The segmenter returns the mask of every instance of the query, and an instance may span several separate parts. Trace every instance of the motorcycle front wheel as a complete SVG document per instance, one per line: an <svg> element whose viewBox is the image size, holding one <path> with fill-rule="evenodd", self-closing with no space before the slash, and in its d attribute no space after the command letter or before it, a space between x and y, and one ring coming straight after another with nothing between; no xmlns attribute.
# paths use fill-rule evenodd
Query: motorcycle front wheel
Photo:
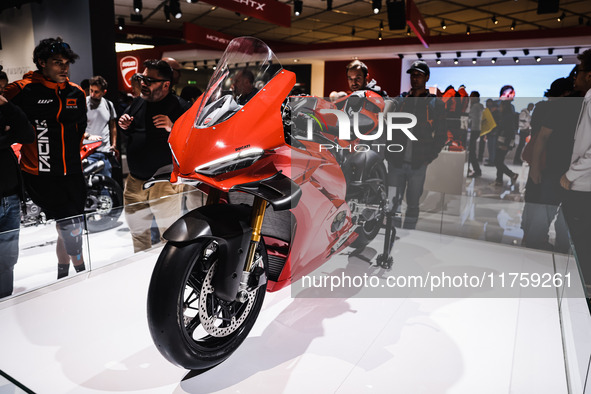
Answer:
<svg viewBox="0 0 591 394"><path fill-rule="evenodd" d="M254 324L261 309L266 289L266 283L248 293L246 299L227 302L216 297L211 284L217 266L228 263L220 260L216 242L209 240L199 240L193 243L179 244L167 243L160 255L153 272L148 292L147 307L149 328L154 342L163 356L174 364L190 370L203 370L208 369L222 362L230 356L246 338ZM255 256L255 267L265 268L267 257L264 246L261 242Z"/></svg>

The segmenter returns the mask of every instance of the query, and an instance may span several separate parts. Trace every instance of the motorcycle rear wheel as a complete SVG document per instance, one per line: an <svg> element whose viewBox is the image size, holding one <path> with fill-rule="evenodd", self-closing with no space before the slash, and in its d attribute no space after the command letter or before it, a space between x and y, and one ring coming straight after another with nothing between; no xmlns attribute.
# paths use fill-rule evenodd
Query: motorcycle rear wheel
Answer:
<svg viewBox="0 0 591 394"><path fill-rule="evenodd" d="M364 247L372 241L378 234L382 226L385 215L385 210L387 194L387 171L382 161L375 161L365 173L363 182L375 182L378 184L373 187L364 187L363 195L357 200L365 204L381 205L381 207L375 218L365 222L356 229L358 236L351 246L356 249Z"/></svg>
<svg viewBox="0 0 591 394"><path fill-rule="evenodd" d="M88 190L86 204L87 227L90 232L99 232L115 227L123 209L123 191L116 181L108 177L104 177L101 181Z"/></svg>
<svg viewBox="0 0 591 394"><path fill-rule="evenodd" d="M188 244L167 244L161 253L153 272L148 293L147 307L149 328L154 342L163 356L174 364L189 370L206 370L222 362L230 356L246 338L254 324L261 309L266 291L266 283L252 291L249 299L242 303L238 301L225 302L217 298L212 291L210 279L216 266L225 263L219 259L215 241L199 240ZM267 265L267 255L261 242L255 258L259 265ZM204 313L216 318L216 327L211 327L211 321L200 321ZM207 329L216 331L213 336Z"/></svg>

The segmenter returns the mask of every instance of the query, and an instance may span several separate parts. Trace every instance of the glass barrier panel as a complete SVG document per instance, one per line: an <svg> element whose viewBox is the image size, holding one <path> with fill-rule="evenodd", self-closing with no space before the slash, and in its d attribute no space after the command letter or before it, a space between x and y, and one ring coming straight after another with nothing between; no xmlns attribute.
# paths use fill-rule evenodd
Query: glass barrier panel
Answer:
<svg viewBox="0 0 591 394"><path fill-rule="evenodd" d="M19 229L19 255L17 263L14 268L14 295L21 294L55 283L58 278L58 254L64 258L70 260L68 274L72 276L77 274L72 262L72 258L78 261L84 261L86 270L91 270L91 257L87 235L84 229L84 216L76 216L58 221L52 220L34 225L24 226Z"/></svg>
<svg viewBox="0 0 591 394"><path fill-rule="evenodd" d="M4 372L4 371L0 370L0 393L7 394L33 394L34 392Z"/></svg>

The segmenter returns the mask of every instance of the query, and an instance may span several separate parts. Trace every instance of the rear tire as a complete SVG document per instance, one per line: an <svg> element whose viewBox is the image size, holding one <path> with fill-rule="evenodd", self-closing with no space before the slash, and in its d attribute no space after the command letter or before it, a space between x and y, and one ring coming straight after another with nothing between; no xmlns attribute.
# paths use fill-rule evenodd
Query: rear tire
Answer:
<svg viewBox="0 0 591 394"><path fill-rule="evenodd" d="M357 197L357 201L365 204L380 205L379 211L374 219L366 221L357 227L356 232L358 236L350 246L356 249L363 248L373 240L378 234L382 226L385 215L385 210L387 195L387 171L382 161L375 161L365 173L361 182L371 184L369 187L363 187L362 195Z"/></svg>
<svg viewBox="0 0 591 394"><path fill-rule="evenodd" d="M219 260L215 241L201 239L189 244L173 244L169 242L162 251L156 264L149 287L147 307L149 328L154 342L161 354L171 362L186 369L197 370L208 369L222 362L231 355L246 338L254 324L261 309L266 289L266 283L251 292L248 299L243 302L236 301L226 302L219 300L212 291L211 280L217 265L226 263ZM264 246L261 241L255 257L258 266L266 267L267 257ZM204 314L215 319L215 327L206 318L202 321Z"/></svg>
<svg viewBox="0 0 591 394"><path fill-rule="evenodd" d="M115 227L123 209L123 192L118 183L109 177L103 177L105 178L88 190L86 205L86 209L87 225L88 229L91 233L103 231ZM108 193L103 194L104 190Z"/></svg>

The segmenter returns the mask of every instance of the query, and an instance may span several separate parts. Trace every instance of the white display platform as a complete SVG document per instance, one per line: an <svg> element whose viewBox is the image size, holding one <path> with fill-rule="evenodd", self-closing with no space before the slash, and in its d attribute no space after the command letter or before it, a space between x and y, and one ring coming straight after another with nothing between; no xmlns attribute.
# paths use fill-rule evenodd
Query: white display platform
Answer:
<svg viewBox="0 0 591 394"><path fill-rule="evenodd" d="M559 316L556 298L445 298L292 298L289 288L267 295L260 317L249 337L230 359L213 369L198 375L172 365L161 356L151 341L146 318L146 295L152 269L159 253L158 249L136 255L121 262L0 303L0 369L37 393L394 393L431 394L568 393ZM423 232L399 230L394 252L395 267L435 260L455 262L459 265L472 264L477 256L479 264L495 269L507 265L523 266L529 264L553 266L552 254ZM376 269L357 257L341 254L337 259L356 272L374 273Z"/></svg>

